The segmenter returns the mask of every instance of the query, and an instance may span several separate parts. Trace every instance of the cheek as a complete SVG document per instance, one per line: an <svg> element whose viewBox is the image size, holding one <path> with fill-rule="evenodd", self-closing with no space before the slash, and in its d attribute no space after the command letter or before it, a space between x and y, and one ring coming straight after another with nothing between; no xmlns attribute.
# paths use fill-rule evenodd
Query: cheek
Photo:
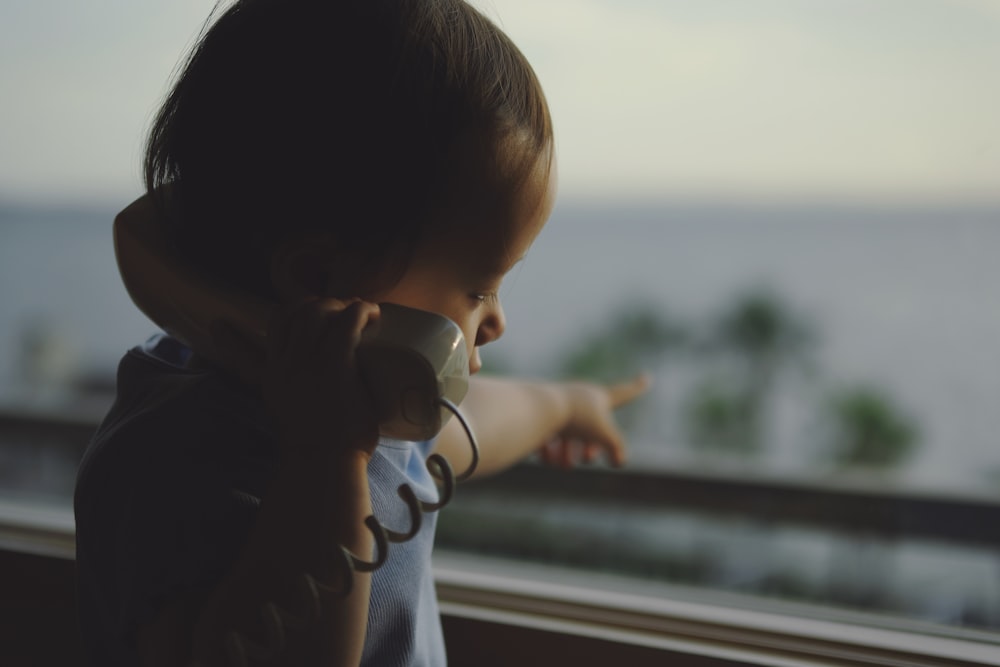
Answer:
<svg viewBox="0 0 1000 667"><path fill-rule="evenodd" d="M477 324L473 321L459 322L459 324L463 332L467 348L471 357L474 348L478 330Z"/></svg>
<svg viewBox="0 0 1000 667"><path fill-rule="evenodd" d="M469 369L471 374L477 373L480 369L482 365L479 349L475 346L475 342L477 334L477 325L474 320L468 319L464 321L458 321L457 323L462 330L465 340L466 348L469 361Z"/></svg>
<svg viewBox="0 0 1000 667"><path fill-rule="evenodd" d="M479 323L477 318L471 317L467 317L456 321L462 331L465 338L466 347L468 351L471 360L476 349L476 342Z"/></svg>

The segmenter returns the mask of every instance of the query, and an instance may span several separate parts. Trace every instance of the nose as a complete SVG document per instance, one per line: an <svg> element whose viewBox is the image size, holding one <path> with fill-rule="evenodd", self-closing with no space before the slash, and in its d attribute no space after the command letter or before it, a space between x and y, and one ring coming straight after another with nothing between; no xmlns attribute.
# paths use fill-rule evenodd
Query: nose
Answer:
<svg viewBox="0 0 1000 667"><path fill-rule="evenodd" d="M485 345L498 339L502 336L506 328L506 321L505 314L501 305L498 301L491 310L483 319L480 324L476 334L475 347Z"/></svg>

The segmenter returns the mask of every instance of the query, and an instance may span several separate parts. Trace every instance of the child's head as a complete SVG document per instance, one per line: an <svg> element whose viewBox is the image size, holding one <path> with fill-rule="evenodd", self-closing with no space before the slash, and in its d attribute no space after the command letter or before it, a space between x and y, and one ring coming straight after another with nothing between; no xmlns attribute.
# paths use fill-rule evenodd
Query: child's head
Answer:
<svg viewBox="0 0 1000 667"><path fill-rule="evenodd" d="M543 93L527 60L497 27L462 0L243 0L225 9L201 38L160 111L151 132L145 166L146 183L150 191L171 182L182 215L172 217L173 238L183 256L201 270L238 287L274 297L273 258L290 244L309 237L334 260L330 272L343 274L337 296L365 296L386 293L405 272L416 250L454 233L492 238L501 251L517 231L509 228L514 208L544 210L553 156L552 126Z"/></svg>

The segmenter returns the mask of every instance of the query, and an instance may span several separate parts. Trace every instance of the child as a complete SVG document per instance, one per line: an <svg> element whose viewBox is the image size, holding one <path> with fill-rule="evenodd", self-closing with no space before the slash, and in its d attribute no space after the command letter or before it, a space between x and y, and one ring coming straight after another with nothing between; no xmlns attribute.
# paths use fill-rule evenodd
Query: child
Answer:
<svg viewBox="0 0 1000 667"><path fill-rule="evenodd" d="M172 251L199 274L279 304L268 325L266 350L257 350L234 329L219 328L213 356L163 335L126 354L119 369L118 398L81 463L75 500L82 626L89 656L94 665L443 665L445 656L430 566L434 514L427 514L415 538L390 547L383 568L344 570L344 547L362 563L378 552L368 516L399 532L409 527L408 511L395 490L409 483L423 500L437 493L423 461L432 451L443 454L461 471L470 459L466 435L453 419L432 443L379 440L373 407L353 360L363 329L379 317L378 303L396 303L446 315L460 326L468 345L470 374L481 368L478 348L502 336L506 323L497 294L503 277L526 252L548 217L556 189L552 129L544 97L530 65L502 32L462 0L242 0L225 9L203 35L153 124L146 161L148 196L122 213L115 224L162 228ZM625 453L611 410L643 392L644 378L616 386L473 378L462 408L482 446L479 473L495 472L539 449L563 464L604 451L618 465Z"/></svg>

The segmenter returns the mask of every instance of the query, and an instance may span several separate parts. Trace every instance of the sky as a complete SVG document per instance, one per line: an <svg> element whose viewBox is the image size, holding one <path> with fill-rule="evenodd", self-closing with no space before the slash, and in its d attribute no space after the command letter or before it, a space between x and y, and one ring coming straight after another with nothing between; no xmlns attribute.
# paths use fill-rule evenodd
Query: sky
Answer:
<svg viewBox="0 0 1000 667"><path fill-rule="evenodd" d="M546 90L556 124L561 194L564 199L675 201L679 199L785 202L1000 204L1000 1L983 0L483 0L476 2L508 32L532 62ZM28 202L126 202L141 191L139 167L144 132L177 64L212 7L211 0L107 0L103 2L3 0L0 9L0 199Z"/></svg>

